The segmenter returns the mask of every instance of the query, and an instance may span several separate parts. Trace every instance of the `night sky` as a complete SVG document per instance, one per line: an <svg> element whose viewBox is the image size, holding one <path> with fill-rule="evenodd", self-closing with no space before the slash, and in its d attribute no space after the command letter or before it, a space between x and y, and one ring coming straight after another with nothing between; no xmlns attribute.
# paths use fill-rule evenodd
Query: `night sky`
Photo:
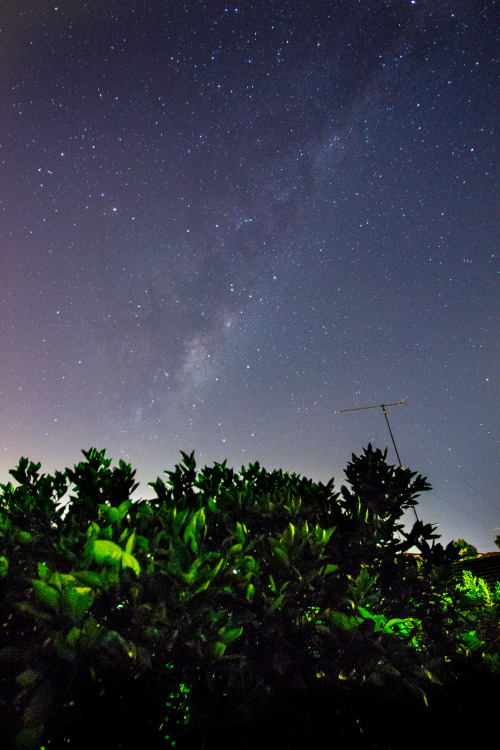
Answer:
<svg viewBox="0 0 500 750"><path fill-rule="evenodd" d="M340 414L341 409L407 401L387 409L402 464L427 476L434 489L423 497L417 512L424 521L438 523L443 542L462 536L483 551L493 550L500 523L496 455L494 251L496 238L494 173L495 74L494 3L469 0L256 1L148 0L6 0L2 23L2 224L0 293L1 351L1 482L24 454L48 472L76 464L91 445L134 464L144 498L154 494L147 484L194 449L199 467L226 459L235 469L252 462L342 484L345 464L370 441L397 461L381 408Z"/></svg>

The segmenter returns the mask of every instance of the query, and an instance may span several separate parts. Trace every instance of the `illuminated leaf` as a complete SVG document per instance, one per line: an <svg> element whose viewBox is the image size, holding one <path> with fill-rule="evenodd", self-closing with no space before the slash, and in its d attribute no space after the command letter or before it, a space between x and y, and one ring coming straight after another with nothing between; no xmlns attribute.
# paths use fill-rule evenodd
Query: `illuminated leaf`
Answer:
<svg viewBox="0 0 500 750"><path fill-rule="evenodd" d="M61 606L62 612L72 623L76 625L80 623L92 605L94 598L91 588L81 587L79 588L68 588L63 591L61 597Z"/></svg>
<svg viewBox="0 0 500 750"><path fill-rule="evenodd" d="M200 586L193 591L188 594L188 598L197 594L200 593L208 588L210 584L210 579L205 580Z"/></svg>
<svg viewBox="0 0 500 750"><path fill-rule="evenodd" d="M226 644L222 642L218 641L211 645L211 651L214 657L221 657L224 655L226 648Z"/></svg>
<svg viewBox="0 0 500 750"><path fill-rule="evenodd" d="M66 586L74 584L76 580L72 574L62 574L57 571L51 575L47 582L48 583L56 588L57 588L61 593Z"/></svg>
<svg viewBox="0 0 500 750"><path fill-rule="evenodd" d="M79 627L74 627L66 634L66 642L71 646L75 646L80 638L82 631Z"/></svg>
<svg viewBox="0 0 500 750"><path fill-rule="evenodd" d="M131 500L125 500L117 507L119 521L120 520L122 520L127 514L132 504Z"/></svg>
<svg viewBox="0 0 500 750"><path fill-rule="evenodd" d="M228 629L224 628L219 630L219 634L223 640L223 642L227 644L239 638L243 631L243 627L242 626L235 628Z"/></svg>
<svg viewBox="0 0 500 750"><path fill-rule="evenodd" d="M288 527L282 535L281 539L283 543L287 546L291 546L293 543L295 535L295 528L293 524L289 523Z"/></svg>
<svg viewBox="0 0 500 750"><path fill-rule="evenodd" d="M244 557L244 561L246 569L252 571L256 570L257 566L257 562L256 562L254 557L252 556L247 555Z"/></svg>
<svg viewBox="0 0 500 750"><path fill-rule="evenodd" d="M272 601L270 607L271 611L273 611L277 609L280 610L283 604L285 598L285 594L280 594L277 598Z"/></svg>
<svg viewBox="0 0 500 750"><path fill-rule="evenodd" d="M60 599L60 593L55 589L44 582L43 581L33 580L32 583L35 594L38 600L51 608L55 609L59 607Z"/></svg>
<svg viewBox="0 0 500 750"><path fill-rule="evenodd" d="M102 503L99 507L100 511L100 515L104 518L107 524L111 524L119 522L121 518L118 508L108 506Z"/></svg>
<svg viewBox="0 0 500 750"><path fill-rule="evenodd" d="M123 552L121 558L122 567L124 568L126 567L130 568L135 572L138 577L141 571L140 565L136 558L132 555L127 552Z"/></svg>
<svg viewBox="0 0 500 750"><path fill-rule="evenodd" d="M103 588L103 582L100 573L92 571L75 571L73 575L74 575L75 581L80 582L86 586L94 589Z"/></svg>
<svg viewBox="0 0 500 750"><path fill-rule="evenodd" d="M329 563L323 568L322 573L323 575L327 575L338 571L339 569L339 565L331 564Z"/></svg>
<svg viewBox="0 0 500 750"><path fill-rule="evenodd" d="M274 546L273 549L273 554L280 558L284 564L288 566L290 561L288 555L286 551L283 547L279 546Z"/></svg>
<svg viewBox="0 0 500 750"><path fill-rule="evenodd" d="M38 563L37 570L38 568L38 574L39 578L44 580L50 577L51 573L51 572L46 563Z"/></svg>
<svg viewBox="0 0 500 750"><path fill-rule="evenodd" d="M93 555L95 560L98 564L105 563L111 563L117 565L119 565L121 561L123 553L122 549L114 542L107 540L98 539L93 542Z"/></svg>
<svg viewBox="0 0 500 750"><path fill-rule="evenodd" d="M209 572L210 578L214 578L220 570L224 563L224 558L221 558L215 566L215 567Z"/></svg>
<svg viewBox="0 0 500 750"><path fill-rule="evenodd" d="M128 553L132 553L134 547L135 539L135 529L130 535L125 546L125 552Z"/></svg>

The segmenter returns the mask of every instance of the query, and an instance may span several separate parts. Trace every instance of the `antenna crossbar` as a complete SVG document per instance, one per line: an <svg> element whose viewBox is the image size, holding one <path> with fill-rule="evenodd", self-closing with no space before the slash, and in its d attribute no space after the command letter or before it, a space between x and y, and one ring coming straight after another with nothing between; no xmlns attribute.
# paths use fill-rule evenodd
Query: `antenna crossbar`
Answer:
<svg viewBox="0 0 500 750"><path fill-rule="evenodd" d="M404 401L394 403L368 406L349 409L339 410L340 413L343 413L353 411L371 409L376 408L380 408L385 409L386 406L393 406L406 405L408 404Z"/></svg>

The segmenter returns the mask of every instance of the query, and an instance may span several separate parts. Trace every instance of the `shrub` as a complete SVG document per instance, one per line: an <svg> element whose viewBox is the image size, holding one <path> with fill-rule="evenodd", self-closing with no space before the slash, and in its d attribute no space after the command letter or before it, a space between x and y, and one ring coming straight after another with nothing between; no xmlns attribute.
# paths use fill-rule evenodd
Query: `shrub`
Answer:
<svg viewBox="0 0 500 750"><path fill-rule="evenodd" d="M471 588L456 591L445 571L459 553L452 543L443 550L432 525L417 520L407 532L400 519L430 485L419 474L386 464L386 454L369 446L346 469L347 484L335 492L332 479L327 485L280 471L268 472L255 463L237 473L222 463L196 471L194 456L183 453L179 465L151 484L155 499L133 500L135 471L121 460L115 468L102 450L83 451L85 462L52 476L40 475L40 466L23 458L12 474L19 486L3 485L0 503L0 577L3 632L0 653L0 701L5 717L3 742L25 750L97 744L111 748L224 747L252 747L265 741L266 733L279 730L283 747L295 747L333 732L340 747L409 744L407 726L410 715L437 726L463 673L498 678L498 600L461 611Z"/></svg>

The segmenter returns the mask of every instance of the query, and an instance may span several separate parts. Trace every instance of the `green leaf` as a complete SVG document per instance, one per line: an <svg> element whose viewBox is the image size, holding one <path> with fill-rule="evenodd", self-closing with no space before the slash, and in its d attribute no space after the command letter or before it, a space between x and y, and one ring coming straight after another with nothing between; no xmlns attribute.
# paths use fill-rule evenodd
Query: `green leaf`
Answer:
<svg viewBox="0 0 500 750"><path fill-rule="evenodd" d="M55 571L47 582L48 583L55 588L60 592L62 591L63 587L63 580L60 573L57 571Z"/></svg>
<svg viewBox="0 0 500 750"><path fill-rule="evenodd" d="M243 559L245 566L246 569L250 571L254 571L258 568L257 563L254 557L249 555L246 555Z"/></svg>
<svg viewBox="0 0 500 750"><path fill-rule="evenodd" d="M374 619L374 615L368 610L362 607L358 606L358 610L361 615L366 619Z"/></svg>
<svg viewBox="0 0 500 750"><path fill-rule="evenodd" d="M135 538L135 542L140 549L141 550L147 552L149 549L149 540L147 537L140 535L136 535Z"/></svg>
<svg viewBox="0 0 500 750"><path fill-rule="evenodd" d="M479 639L476 635L476 631L471 631L467 633L461 633L459 636L461 641L465 644L467 648L474 651L481 647L485 642Z"/></svg>
<svg viewBox="0 0 500 750"><path fill-rule="evenodd" d="M89 587L93 589L105 588L104 583L100 574L96 572L92 571L75 571L73 574L75 581L81 583L85 586Z"/></svg>
<svg viewBox="0 0 500 750"><path fill-rule="evenodd" d="M15 739L15 746L16 750L39 750L44 729L44 723L38 723L23 728L17 735Z"/></svg>
<svg viewBox="0 0 500 750"><path fill-rule="evenodd" d="M36 725L45 720L47 716L47 711L53 699L53 692L45 679L35 690L28 705L24 711L23 720L25 724Z"/></svg>
<svg viewBox="0 0 500 750"><path fill-rule="evenodd" d="M106 524L111 524L119 522L121 518L118 508L109 506L104 504L99 505L100 516L105 519Z"/></svg>
<svg viewBox="0 0 500 750"><path fill-rule="evenodd" d="M205 513L204 508L201 508L192 515L183 533L183 539L186 545L189 541L192 551L196 553L198 550L198 542L199 532L205 523Z"/></svg>
<svg viewBox="0 0 500 750"><path fill-rule="evenodd" d="M249 602L252 599L255 593L255 586L251 583L249 583L246 590L246 598Z"/></svg>
<svg viewBox="0 0 500 750"><path fill-rule="evenodd" d="M173 508L172 516L174 520L174 528L179 531L187 517L189 513L189 508L185 508L177 513L177 507Z"/></svg>
<svg viewBox="0 0 500 750"><path fill-rule="evenodd" d="M334 564L328 564L323 568L322 573L323 575L327 575L335 572L339 570L339 566Z"/></svg>
<svg viewBox="0 0 500 750"><path fill-rule="evenodd" d="M118 514L119 520L123 520L123 519L127 514L132 504L131 500L124 500L118 507Z"/></svg>
<svg viewBox="0 0 500 750"><path fill-rule="evenodd" d="M209 575L212 580L217 574L220 570L224 563L224 558L221 558L210 572Z"/></svg>
<svg viewBox="0 0 500 750"><path fill-rule="evenodd" d="M289 556L284 548L280 546L274 546L273 549L273 554L276 555L287 567L290 563Z"/></svg>
<svg viewBox="0 0 500 750"><path fill-rule="evenodd" d="M279 611L282 607L285 598L285 594L280 594L278 597L271 602L270 607L271 611L278 609Z"/></svg>
<svg viewBox="0 0 500 750"><path fill-rule="evenodd" d="M81 637L85 648L93 648L100 640L103 636L103 629L91 615L84 620L81 631Z"/></svg>
<svg viewBox="0 0 500 750"><path fill-rule="evenodd" d="M237 521L236 526L235 535L239 542L239 543L244 544L247 532L247 529L245 525Z"/></svg>
<svg viewBox="0 0 500 750"><path fill-rule="evenodd" d="M38 571L38 575L40 579L45 580L51 576L51 572L47 565L43 562L44 563L38 563L37 569Z"/></svg>
<svg viewBox="0 0 500 750"><path fill-rule="evenodd" d="M60 599L60 593L55 589L44 582L43 581L33 580L32 583L35 594L37 599L44 604L53 609L57 609L59 607Z"/></svg>
<svg viewBox="0 0 500 750"><path fill-rule="evenodd" d="M79 627L74 627L66 634L66 642L72 647L76 646L76 644L80 638L82 631Z"/></svg>
<svg viewBox="0 0 500 750"><path fill-rule="evenodd" d="M224 627L219 630L219 635L225 644L229 643L235 640L240 637L243 631L243 626L239 626L241 627L227 629Z"/></svg>
<svg viewBox="0 0 500 750"><path fill-rule="evenodd" d="M444 684L427 669L423 667L421 667L419 671L424 676L428 679L435 684L442 685Z"/></svg>
<svg viewBox="0 0 500 750"><path fill-rule="evenodd" d="M7 574L9 565L8 560L5 556L0 556L0 578L4 578Z"/></svg>
<svg viewBox="0 0 500 750"><path fill-rule="evenodd" d="M120 547L129 535L129 532L127 528L125 528L120 535L118 541Z"/></svg>
<svg viewBox="0 0 500 750"><path fill-rule="evenodd" d="M100 527L97 523L93 522L92 522L88 529L86 533L88 539L93 538L97 538L100 532Z"/></svg>
<svg viewBox="0 0 500 750"><path fill-rule="evenodd" d="M125 546L125 552L128 553L132 553L133 551L135 540L135 528L130 535Z"/></svg>
<svg viewBox="0 0 500 750"><path fill-rule="evenodd" d="M120 653L128 653L128 647L126 641L117 631L109 630L102 639L102 643L105 648L112 653L116 653L118 650Z"/></svg>
<svg viewBox="0 0 500 750"><path fill-rule="evenodd" d="M94 598L91 588L82 587L80 588L68 588L63 591L61 597L61 607L63 615L74 625L80 624L83 619L92 605Z"/></svg>
<svg viewBox="0 0 500 750"><path fill-rule="evenodd" d="M202 583L199 587L190 594L190 596L193 596L205 590L209 587L210 583L210 579L208 579Z"/></svg>
<svg viewBox="0 0 500 750"><path fill-rule="evenodd" d="M330 528L325 531L325 535L323 540L323 544L326 545L329 541L333 533L336 531L337 527L335 526Z"/></svg>
<svg viewBox="0 0 500 750"><path fill-rule="evenodd" d="M135 572L137 576L140 576L141 569L139 563L135 557L127 552L123 552L121 558L122 568L126 567L130 568Z"/></svg>
<svg viewBox="0 0 500 750"><path fill-rule="evenodd" d="M322 545L324 542L326 535L326 534L325 530L318 525L316 525L314 531L314 535L316 542L318 545Z"/></svg>
<svg viewBox="0 0 500 750"><path fill-rule="evenodd" d="M55 571L48 580L47 583L56 588L60 592L62 592L64 588L75 583L75 579L76 580L72 574L62 574L57 571Z"/></svg>
<svg viewBox="0 0 500 750"><path fill-rule="evenodd" d="M322 616L322 619L327 619L342 630L351 630L357 628L361 621L359 617L346 615L345 613L333 610L325 610Z"/></svg>
<svg viewBox="0 0 500 750"><path fill-rule="evenodd" d="M282 543L287 546L291 546L294 541L295 532L295 528L293 524L289 523L288 527L282 535L281 538Z"/></svg>
<svg viewBox="0 0 500 750"><path fill-rule="evenodd" d="M188 573L181 573L183 580L187 583L192 583L197 577L197 572L200 567L203 563L203 557L197 557L193 562L190 567Z"/></svg>
<svg viewBox="0 0 500 750"><path fill-rule="evenodd" d="M107 563L117 566L119 565L122 559L123 551L116 543L108 540L96 539L93 543L93 548L92 550L94 559L98 564Z"/></svg>
<svg viewBox="0 0 500 750"><path fill-rule="evenodd" d="M16 609L23 614L28 615L30 619L33 619L37 624L41 621L50 622L52 619L51 615L45 611L40 610L40 608L28 602L20 602L14 605Z"/></svg>
<svg viewBox="0 0 500 750"><path fill-rule="evenodd" d="M408 628L412 626L412 621L407 618L393 618L386 622L385 627L386 632L395 632L393 628L396 628L396 632L401 632L406 631L406 634L408 634Z"/></svg>
<svg viewBox="0 0 500 750"><path fill-rule="evenodd" d="M20 686L24 688L30 687L36 683L40 678L42 673L36 670L31 669L27 669L21 673L16 677L16 683Z"/></svg>
<svg viewBox="0 0 500 750"><path fill-rule="evenodd" d="M212 643L210 648L212 655L218 658L223 656L225 652L226 648L226 644L222 642L218 641L214 643Z"/></svg>

